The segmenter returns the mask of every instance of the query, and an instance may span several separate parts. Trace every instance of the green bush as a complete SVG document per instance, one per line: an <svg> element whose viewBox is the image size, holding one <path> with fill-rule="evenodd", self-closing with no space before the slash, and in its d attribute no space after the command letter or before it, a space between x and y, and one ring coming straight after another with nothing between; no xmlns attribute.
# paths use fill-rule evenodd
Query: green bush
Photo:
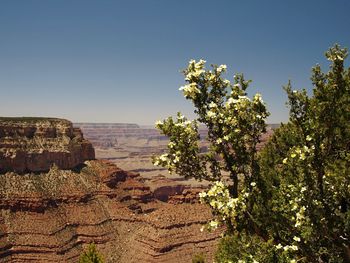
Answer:
<svg viewBox="0 0 350 263"><path fill-rule="evenodd" d="M194 255L192 259L192 263L205 263L205 258L203 254L201 253L199 254Z"/></svg>
<svg viewBox="0 0 350 263"><path fill-rule="evenodd" d="M104 263L102 256L99 254L94 243L90 243L87 248L81 255L79 261L79 263Z"/></svg>
<svg viewBox="0 0 350 263"><path fill-rule="evenodd" d="M259 154L256 150L256 146L266 127L265 120L268 115L265 105L258 93L251 100L246 93L250 81L246 81L241 74L235 75L233 83L221 76L227 70L225 65L213 66L212 70L205 70L205 61L191 61L184 73L187 84L181 88L186 99L192 101L198 118L191 122L179 113L176 119L170 118L156 123L156 127L170 139L166 153L154 158L154 164L187 177L210 180L212 184L210 189L200 194L201 201L209 205L215 218L207 224L206 229L214 229L221 224L227 224L226 236L221 241L216 258L218 262L350 262L350 68L344 68L344 61L349 53L335 44L325 55L330 62L329 72L322 72L320 65L314 67L311 79L314 87L313 93L310 97L305 90L300 91L292 90L290 82L286 87L290 109L290 121L277 129L271 139ZM205 153L200 151L199 143L198 122L208 127L208 137L209 151Z"/></svg>

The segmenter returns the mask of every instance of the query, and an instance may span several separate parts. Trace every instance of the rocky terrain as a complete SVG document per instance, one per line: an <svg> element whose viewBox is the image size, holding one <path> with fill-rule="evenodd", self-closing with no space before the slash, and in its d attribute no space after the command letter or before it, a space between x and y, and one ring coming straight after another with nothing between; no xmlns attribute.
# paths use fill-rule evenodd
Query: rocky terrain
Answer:
<svg viewBox="0 0 350 263"><path fill-rule="evenodd" d="M136 124L127 124L79 123L73 125L82 129L86 138L89 139L95 148L96 154L96 158L108 160L115 163L123 169L128 171L139 172L144 179L148 180L158 176L162 176L180 182L182 181L182 177L177 175L169 175L167 171L152 164L151 159L153 155L162 153L166 148L168 141L167 137L160 134L158 130L151 126L140 126ZM274 129L279 125L268 125L267 133L262 136L258 149L260 149L272 134ZM205 141L207 131L204 127L200 127L199 131L201 139L201 148L205 151L208 145ZM187 183L198 185L198 183L190 179Z"/></svg>
<svg viewBox="0 0 350 263"><path fill-rule="evenodd" d="M23 167L7 160L6 154L2 155L1 161L5 160L0 176L0 262L77 262L82 249L91 242L96 243L98 249L104 256L106 262L190 262L194 254L203 253L211 261L221 230L211 233L199 231L202 224L212 218L209 209L198 203L197 194L205 186L184 181L177 176L169 177L159 174L148 178L134 172L126 172L107 160L93 160L94 155L84 155L84 145L89 145L78 129L73 129L69 121L54 119L26 119L23 123L18 120L6 125L2 124L1 143L1 152L16 156L17 152L23 152L26 160L34 160ZM41 149L51 152L65 153L52 160ZM61 166L67 160L74 160L71 165ZM81 153L81 159L74 157L77 152ZM43 166L40 157L50 166ZM29 126L35 127L28 135ZM40 159L31 159L34 153Z"/></svg>
<svg viewBox="0 0 350 263"><path fill-rule="evenodd" d="M182 192L191 192L191 188L183 189L169 189L152 192L150 188L144 185L137 174L126 172L107 162L94 160L86 161L79 171L61 170L54 168L47 173L18 175L12 172L0 175L0 262L77 262L82 249L87 243L95 242L107 262L190 262L193 254L202 252L211 257L220 232L210 233L199 231L201 225L211 217L210 212L206 207L196 202L196 195L186 199L170 198L181 196Z"/></svg>
<svg viewBox="0 0 350 263"><path fill-rule="evenodd" d="M0 172L13 171L17 173L48 171L53 164L57 165L61 169L71 169L86 160L95 159L95 152L90 142L84 139L80 128L74 128L71 122L63 119L45 118L0 118Z"/></svg>

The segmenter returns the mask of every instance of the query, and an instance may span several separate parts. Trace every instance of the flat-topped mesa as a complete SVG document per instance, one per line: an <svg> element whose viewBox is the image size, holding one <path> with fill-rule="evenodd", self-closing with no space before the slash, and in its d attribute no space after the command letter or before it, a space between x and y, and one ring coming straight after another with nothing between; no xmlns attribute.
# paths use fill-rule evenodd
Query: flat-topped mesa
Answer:
<svg viewBox="0 0 350 263"><path fill-rule="evenodd" d="M0 173L3 173L12 171L17 173L36 172L43 172L48 171L53 164L57 165L60 169L71 169L87 160L95 159L95 151L90 142L84 138L80 128L74 128L71 122L65 119L51 118L38 118L26 117L12 118L0 117Z"/></svg>

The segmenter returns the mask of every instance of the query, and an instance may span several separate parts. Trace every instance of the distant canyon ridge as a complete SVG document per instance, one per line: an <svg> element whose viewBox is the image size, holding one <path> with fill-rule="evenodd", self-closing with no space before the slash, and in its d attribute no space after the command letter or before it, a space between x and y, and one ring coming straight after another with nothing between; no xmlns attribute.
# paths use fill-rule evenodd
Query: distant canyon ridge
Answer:
<svg viewBox="0 0 350 263"><path fill-rule="evenodd" d="M144 177L149 178L160 174L164 176L171 177L165 170L154 166L151 162L152 155L159 154L165 150L168 142L168 138L160 133L154 126L145 126L129 123L74 123L74 127L78 127L83 131L85 136L93 145L95 149L97 158L109 160L116 163L125 170L136 172L141 172ZM257 146L259 150L272 134L274 129L280 126L277 124L269 124L266 133L261 136L261 143ZM205 140L207 133L206 127L200 127L199 132L201 139L200 145L203 151L207 150L208 144Z"/></svg>

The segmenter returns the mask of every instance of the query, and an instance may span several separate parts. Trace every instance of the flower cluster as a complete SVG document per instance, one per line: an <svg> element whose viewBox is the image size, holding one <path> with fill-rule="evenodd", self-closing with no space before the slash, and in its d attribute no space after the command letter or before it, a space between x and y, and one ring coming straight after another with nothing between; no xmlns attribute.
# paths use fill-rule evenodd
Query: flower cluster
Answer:
<svg viewBox="0 0 350 263"><path fill-rule="evenodd" d="M186 177L206 177L206 170L202 163L202 159L200 155L200 150L198 142L199 138L197 122L189 120L180 113L178 113L175 120L171 117L170 117L163 121L157 121L156 126L163 134L169 136L170 140L167 146L167 152L153 158L153 165L164 167L168 169L169 173L174 173L180 174Z"/></svg>
<svg viewBox="0 0 350 263"><path fill-rule="evenodd" d="M290 149L289 154L289 156L283 159L283 164L293 163L294 161L298 160L302 161L306 160L307 157L313 157L315 148L313 144L311 147L309 147L305 145L303 147L297 146L294 147ZM311 137L309 136L305 139L309 141L311 140Z"/></svg>
<svg viewBox="0 0 350 263"><path fill-rule="evenodd" d="M185 80L192 82L194 82L205 72L204 68L206 61L201 59L198 63L194 60L190 60L185 76Z"/></svg>
<svg viewBox="0 0 350 263"><path fill-rule="evenodd" d="M198 93L199 95L200 91L197 87L197 84L195 83L191 83L189 84L188 84L179 88L180 91L183 91L185 97L188 98L195 99Z"/></svg>
<svg viewBox="0 0 350 263"><path fill-rule="evenodd" d="M199 195L201 202L209 205L216 216L216 220L210 221L206 226L207 229L210 230L217 228L221 223L225 223L234 224L235 218L246 210L246 204L249 193L244 191L236 198L231 197L228 187L221 181L216 181L209 190L201 192ZM253 188L256 184L252 182Z"/></svg>

